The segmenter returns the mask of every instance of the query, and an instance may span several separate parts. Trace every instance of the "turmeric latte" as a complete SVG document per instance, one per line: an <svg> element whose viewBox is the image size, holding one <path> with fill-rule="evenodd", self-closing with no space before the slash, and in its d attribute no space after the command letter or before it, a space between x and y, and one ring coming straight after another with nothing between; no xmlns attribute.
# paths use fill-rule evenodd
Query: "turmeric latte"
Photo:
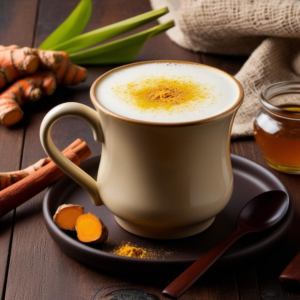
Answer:
<svg viewBox="0 0 300 300"><path fill-rule="evenodd" d="M235 83L230 77L218 70L203 65L178 62L165 62L150 62L142 64L135 64L114 70L103 77L99 82L96 88L96 95L99 102L108 110L114 113L131 119L162 123L172 123L192 121L208 118L221 113L230 108L235 102L231 99L236 99L239 92Z"/></svg>

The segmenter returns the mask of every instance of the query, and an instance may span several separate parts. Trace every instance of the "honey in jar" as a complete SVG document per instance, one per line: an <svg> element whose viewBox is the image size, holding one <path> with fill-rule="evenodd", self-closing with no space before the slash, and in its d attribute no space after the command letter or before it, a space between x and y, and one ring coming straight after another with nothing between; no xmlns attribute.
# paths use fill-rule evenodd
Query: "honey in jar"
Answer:
<svg viewBox="0 0 300 300"><path fill-rule="evenodd" d="M254 136L259 147L262 152L269 166L279 171L292 174L300 174L300 94L296 98L289 96L283 97L283 95L291 93L296 93L300 92L300 82L282 82L273 85L268 88L260 95L260 99L263 106L256 113L254 119ZM277 98L272 104L272 98ZM276 102L282 104L275 105Z"/></svg>

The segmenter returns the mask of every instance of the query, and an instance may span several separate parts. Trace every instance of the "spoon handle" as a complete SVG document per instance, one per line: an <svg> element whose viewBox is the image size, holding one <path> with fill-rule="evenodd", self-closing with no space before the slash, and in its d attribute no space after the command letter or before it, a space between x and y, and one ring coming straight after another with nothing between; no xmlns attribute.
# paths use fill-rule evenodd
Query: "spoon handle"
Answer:
<svg viewBox="0 0 300 300"><path fill-rule="evenodd" d="M289 264L282 273L279 278L279 282L287 289L295 292L299 292L300 288L300 251Z"/></svg>
<svg viewBox="0 0 300 300"><path fill-rule="evenodd" d="M231 245L241 237L247 233L238 229L234 232L223 241L214 247L201 257L182 273L172 282L164 289L163 294L168 297L173 299L177 299L179 297L191 286L221 257Z"/></svg>

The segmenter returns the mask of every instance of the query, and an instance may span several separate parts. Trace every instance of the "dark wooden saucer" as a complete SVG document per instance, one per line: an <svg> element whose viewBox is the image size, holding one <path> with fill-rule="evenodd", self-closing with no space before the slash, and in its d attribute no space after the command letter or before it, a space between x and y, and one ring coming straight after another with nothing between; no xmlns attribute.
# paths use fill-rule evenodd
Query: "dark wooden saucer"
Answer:
<svg viewBox="0 0 300 300"><path fill-rule="evenodd" d="M215 245L225 238L236 229L236 223L239 213L245 204L256 195L269 190L282 190L288 193L287 189L279 179L267 169L245 158L235 155L231 155L234 177L234 190L231 200L224 210L218 215L212 226L202 233L192 237L178 240L154 240L139 237L129 233L120 227L116 222L113 215L104 206L98 207L94 206L86 192L78 185L69 178L65 176L50 187L46 193L43 205L43 212L47 228L53 239L64 252L76 259L95 268L120 273L126 273L130 269L130 274L136 274L156 272L171 272L184 269ZM80 204L85 207L85 212L91 212L99 216L109 229L109 242L105 245L91 246L83 244L77 240L76 234L66 232L58 228L52 219L57 207L64 203ZM266 232L258 234L253 234L242 239L225 255L219 260L218 265L236 265L266 251L271 249L276 243L282 239L291 223L293 215L293 208L290 200L289 209L283 221L277 226ZM136 246L151 249L152 258L148 259L131 258L119 256L109 253L114 246L123 242L130 242ZM82 164L82 168L96 179L100 156L89 159Z"/></svg>

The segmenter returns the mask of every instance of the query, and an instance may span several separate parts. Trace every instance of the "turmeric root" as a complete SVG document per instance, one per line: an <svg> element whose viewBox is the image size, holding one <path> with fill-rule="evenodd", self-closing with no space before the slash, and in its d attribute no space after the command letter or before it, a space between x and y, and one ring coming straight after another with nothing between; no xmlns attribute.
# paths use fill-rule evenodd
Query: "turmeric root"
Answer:
<svg viewBox="0 0 300 300"><path fill-rule="evenodd" d="M101 243L107 240L108 234L108 230L104 223L102 222L100 218L91 213L86 213L79 216L76 222L76 224L75 229L76 227L77 236L80 241L84 243L88 243L92 244Z"/></svg>
<svg viewBox="0 0 300 300"><path fill-rule="evenodd" d="M31 174L37 171L44 166L48 164L52 160L49 158L43 158L34 164L22 170L9 172L1 173L0 174L0 191L13 184L21 180ZM80 139L75 140L75 141L62 151L62 153L66 153L68 150L72 149L78 149L78 146L85 145L87 144Z"/></svg>
<svg viewBox="0 0 300 300"><path fill-rule="evenodd" d="M64 52L52 51L35 50L39 58L41 68L51 70L55 74L57 85L64 86L75 85L86 80L87 74L87 69L83 68L72 63L67 53Z"/></svg>
<svg viewBox="0 0 300 300"><path fill-rule="evenodd" d="M87 75L86 69L72 63L67 53L55 51L48 51L25 47L21 48L15 45L9 46L0 46L0 90L7 84L18 78L18 77L34 73L38 68L52 71L55 75L57 84L62 86L75 85L85 80Z"/></svg>
<svg viewBox="0 0 300 300"><path fill-rule="evenodd" d="M0 89L9 83L21 76L27 75L27 76L17 81L0 95L0 122L7 126L13 125L22 120L23 112L20 107L27 101L36 101L40 99L42 95L51 95L56 88L56 84L62 86L75 85L85 80L87 75L86 69L72 63L68 56L65 52L47 51L29 48L21 48L15 45L10 46L0 46ZM41 72L28 76L28 74L36 72L38 68L41 70L48 70L48 72Z"/></svg>
<svg viewBox="0 0 300 300"><path fill-rule="evenodd" d="M56 87L56 83L55 78L53 73L49 71L42 71L18 80L9 87L4 92L0 94L0 120L3 125L9 126L15 124L21 120L23 115L23 112L20 107L26 102L32 101L36 101L40 99L42 95L50 95L54 92ZM1 57L1 51L0 54Z"/></svg>
<svg viewBox="0 0 300 300"><path fill-rule="evenodd" d="M39 65L39 60L37 56L32 49L27 47L21 48L15 45L6 47L4 46L0 46L0 90L6 85L21 76L34 73L38 69Z"/></svg>
<svg viewBox="0 0 300 300"><path fill-rule="evenodd" d="M73 204L64 204L60 206L59 206L53 218L53 221L62 229L75 231L75 227L78 217L84 214L84 208L81 206Z"/></svg>

